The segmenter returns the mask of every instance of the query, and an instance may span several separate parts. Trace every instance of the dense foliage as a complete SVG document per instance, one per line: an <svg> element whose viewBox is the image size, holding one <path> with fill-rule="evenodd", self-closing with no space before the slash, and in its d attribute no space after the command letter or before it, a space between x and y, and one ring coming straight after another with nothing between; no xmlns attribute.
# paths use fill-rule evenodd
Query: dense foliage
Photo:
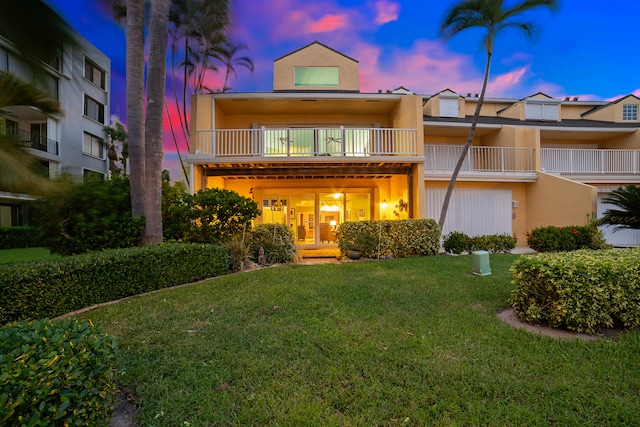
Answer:
<svg viewBox="0 0 640 427"><path fill-rule="evenodd" d="M636 185L629 185L619 188L608 195L602 202L613 205L616 207L605 211L603 216L600 220L601 224L612 225L617 229L640 229L640 187Z"/></svg>
<svg viewBox="0 0 640 427"><path fill-rule="evenodd" d="M585 250L563 253L540 254L518 258L511 268L515 289L511 292L510 302L520 317L531 323L539 323L555 326L562 326L575 331L582 332L596 333L602 328L618 325L628 328L640 328L640 249L629 250Z"/></svg>
<svg viewBox="0 0 640 427"><path fill-rule="evenodd" d="M0 425L5 426L69 426L74 425L91 426L108 425L112 413L115 394L112 366L116 344L115 339L101 333L101 329L90 322L80 322L74 318L54 323L45 319L36 321L14 323L0 328Z"/></svg>
<svg viewBox="0 0 640 427"><path fill-rule="evenodd" d="M300 257L298 249L295 243L295 238L292 230L287 226L283 224L259 224L253 229L251 233L250 254L254 261L259 261L259 256L260 248L262 248L268 264L297 262Z"/></svg>
<svg viewBox="0 0 640 427"><path fill-rule="evenodd" d="M342 254L346 255L353 250L361 251L363 257L376 258L383 256L403 257L433 255L438 254L440 246L439 242L440 228L433 219L408 219L406 220L382 220L351 222L342 223L339 228L339 235L337 240L338 246Z"/></svg>
<svg viewBox="0 0 640 427"><path fill-rule="evenodd" d="M164 245L108 250L46 261L15 263L0 265L0 324L23 319L34 319L57 316L89 306L176 285L187 283L228 273L228 254L224 247L212 245L190 244L162 244Z"/></svg>
<svg viewBox="0 0 640 427"><path fill-rule="evenodd" d="M41 246L40 236L37 228L33 227L0 227L0 249L11 249L35 247Z"/></svg>
<svg viewBox="0 0 640 427"><path fill-rule="evenodd" d="M464 252L470 253L481 250L491 253L508 253L515 248L517 241L517 237L504 234L498 235L483 235L471 237L464 233L454 231L445 236L443 246L446 252L454 254L460 254Z"/></svg>
<svg viewBox="0 0 640 427"><path fill-rule="evenodd" d="M596 221L590 221L586 226L567 226L563 227L551 226L534 228L532 231L527 233L527 243L529 247L539 252L549 252L570 251L582 249L605 249L609 247L605 240L601 230L598 229Z"/></svg>
<svg viewBox="0 0 640 427"><path fill-rule="evenodd" d="M96 178L80 183L69 180L61 183L59 187L46 197L33 203L33 224L41 230L42 243L54 252L66 255L79 254L89 251L110 248L121 248L135 246L140 243L141 233L144 227L143 220L132 218L128 178L116 178L106 181Z"/></svg>

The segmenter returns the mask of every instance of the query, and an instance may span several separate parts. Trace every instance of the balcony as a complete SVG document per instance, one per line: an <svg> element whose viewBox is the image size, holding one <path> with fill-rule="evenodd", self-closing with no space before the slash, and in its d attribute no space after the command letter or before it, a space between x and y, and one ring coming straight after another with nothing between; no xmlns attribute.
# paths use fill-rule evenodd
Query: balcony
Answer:
<svg viewBox="0 0 640 427"><path fill-rule="evenodd" d="M553 148L542 148L541 153L541 167L545 172L563 175L570 175L572 179L599 180L604 180L619 176L629 177L634 176L640 179L640 150L626 149L575 149Z"/></svg>
<svg viewBox="0 0 640 427"><path fill-rule="evenodd" d="M417 157L417 131L413 129L359 128L263 128L257 129L206 130L197 132L195 152L192 158L207 160L215 158L260 158L264 160L272 159L280 161L286 158L294 158L299 159L319 157L329 157L348 158L353 161L359 158L382 157Z"/></svg>
<svg viewBox="0 0 640 427"><path fill-rule="evenodd" d="M58 142L39 135L30 133L30 132L19 129L8 129L4 135L14 138L20 146L55 155L59 155L58 146Z"/></svg>
<svg viewBox="0 0 640 427"><path fill-rule="evenodd" d="M490 180L517 180L528 181L535 180L536 173L533 167L533 148L470 146L459 174L461 178L467 176L475 180L485 179ZM463 150L463 145L439 145L425 144L425 178L441 179L445 177L450 177Z"/></svg>

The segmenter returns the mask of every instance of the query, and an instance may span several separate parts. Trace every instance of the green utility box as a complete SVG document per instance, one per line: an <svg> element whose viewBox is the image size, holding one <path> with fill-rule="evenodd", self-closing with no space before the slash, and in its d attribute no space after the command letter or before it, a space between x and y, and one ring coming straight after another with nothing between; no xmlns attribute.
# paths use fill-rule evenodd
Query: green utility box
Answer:
<svg viewBox="0 0 640 427"><path fill-rule="evenodd" d="M473 274L483 276L487 275L491 275L491 270L490 266L489 253L486 251L475 251L472 253L473 259Z"/></svg>

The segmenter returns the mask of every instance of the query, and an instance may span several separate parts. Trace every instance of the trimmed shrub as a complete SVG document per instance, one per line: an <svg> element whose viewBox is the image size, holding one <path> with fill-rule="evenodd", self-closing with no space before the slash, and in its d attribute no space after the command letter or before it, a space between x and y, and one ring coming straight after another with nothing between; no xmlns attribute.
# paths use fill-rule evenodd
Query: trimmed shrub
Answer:
<svg viewBox="0 0 640 427"><path fill-rule="evenodd" d="M107 250L53 260L4 264L0 266L0 323L26 319L54 317L89 306L155 290L226 274L228 273L228 254L225 248L213 245L193 244L161 244L163 245Z"/></svg>
<svg viewBox="0 0 640 427"><path fill-rule="evenodd" d="M116 346L115 339L102 334L100 329L89 322L79 322L76 318L54 323L45 319L36 321L13 323L0 329L0 425L7 426L82 425L87 426L108 425L112 414L116 388L113 379L112 365Z"/></svg>
<svg viewBox="0 0 640 427"><path fill-rule="evenodd" d="M347 255L350 250L361 249L363 257L374 258L391 255L395 257L406 257L435 255L439 252L440 244L440 229L437 223L432 219L409 219L405 220L375 220L369 221L347 222L340 224L337 242L342 255ZM367 248L358 248L362 233L368 235L367 241L373 241L374 244L367 244Z"/></svg>
<svg viewBox="0 0 640 427"><path fill-rule="evenodd" d="M0 227L0 249L13 249L35 247L41 246L41 243L38 229L34 227Z"/></svg>
<svg viewBox="0 0 640 427"><path fill-rule="evenodd" d="M464 252L470 253L471 249L471 238L466 234L462 232L453 231L448 234L444 239L443 246L446 252L454 254L460 254Z"/></svg>
<svg viewBox="0 0 640 427"><path fill-rule="evenodd" d="M586 226L572 226L558 227L554 226L540 227L533 229L530 233L526 233L528 246L538 252L551 252L570 251L582 249L606 249L611 247L606 244L602 231L598 229L596 221L591 221Z"/></svg>
<svg viewBox="0 0 640 427"><path fill-rule="evenodd" d="M640 248L627 250L584 250L562 253L548 253L519 257L512 266L513 284L517 286L511 293L509 301L521 318L530 323L564 327L577 332L597 333L600 328L613 326L618 324L626 328L638 328L640 324Z"/></svg>
<svg viewBox="0 0 640 427"><path fill-rule="evenodd" d="M287 226L283 224L259 224L251 231L251 241L250 245L252 258L258 261L260 246L264 249L266 260L268 264L283 263L294 263L299 261L300 257L299 251L295 243L295 239L293 231Z"/></svg>
<svg viewBox="0 0 640 427"><path fill-rule="evenodd" d="M443 246L447 252L455 254L460 254L464 252L471 253L474 251L484 250L490 253L508 253L515 248L517 241L516 237L504 234L500 235L485 235L470 237L464 233L455 231L448 234L444 239Z"/></svg>

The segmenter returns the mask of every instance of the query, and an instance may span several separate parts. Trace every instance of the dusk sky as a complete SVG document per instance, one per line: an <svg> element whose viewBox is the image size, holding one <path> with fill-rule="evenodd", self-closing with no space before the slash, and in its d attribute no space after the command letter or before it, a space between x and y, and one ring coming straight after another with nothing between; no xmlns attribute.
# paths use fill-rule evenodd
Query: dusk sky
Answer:
<svg viewBox="0 0 640 427"><path fill-rule="evenodd" d="M375 92L403 86L419 94L431 95L448 88L464 95L480 91L485 58L480 30L468 30L445 42L439 39L438 30L444 11L456 1L436 0L405 1L383 0L324 0L306 1L284 0L232 0L233 18L232 41L246 43L250 51L243 52L253 60L255 67L253 74L238 67L238 77L228 84L234 92L270 92L273 85L273 60L316 40L325 44L359 61L361 92ZM537 35L531 42L516 32L506 31L497 37L487 97L522 98L540 91L557 98L569 96L585 100L611 100L630 93L640 96L640 58L637 33L640 2L636 0L560 0L560 8L555 14L541 8L525 17L538 25ZM108 10L98 7L98 0L48 0L50 4L81 34L111 59L111 114L126 123L125 98L125 46L124 27L115 23ZM177 178L175 147L168 137L165 142L165 167L171 169L173 179ZM209 79L208 87L222 87L222 73Z"/></svg>

